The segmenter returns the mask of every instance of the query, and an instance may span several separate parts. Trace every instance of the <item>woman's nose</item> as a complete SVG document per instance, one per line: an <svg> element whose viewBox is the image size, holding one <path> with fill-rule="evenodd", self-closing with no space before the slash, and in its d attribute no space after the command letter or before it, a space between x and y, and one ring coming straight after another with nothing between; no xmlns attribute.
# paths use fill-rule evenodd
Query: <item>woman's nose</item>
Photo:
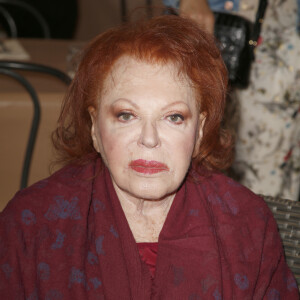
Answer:
<svg viewBox="0 0 300 300"><path fill-rule="evenodd" d="M144 146L148 148L154 148L159 146L160 144L160 140L156 125L154 122L154 124L150 122L145 122L143 125L140 136L138 142L138 144Z"/></svg>

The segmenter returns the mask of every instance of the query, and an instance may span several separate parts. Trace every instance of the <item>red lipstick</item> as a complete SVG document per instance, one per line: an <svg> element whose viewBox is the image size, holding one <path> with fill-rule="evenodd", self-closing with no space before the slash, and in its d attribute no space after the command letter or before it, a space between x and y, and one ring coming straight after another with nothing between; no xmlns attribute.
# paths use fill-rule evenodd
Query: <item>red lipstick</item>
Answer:
<svg viewBox="0 0 300 300"><path fill-rule="evenodd" d="M138 159L130 162L129 167L133 169L135 171L139 173L148 174L153 174L161 172L168 171L169 170L168 166L160 162L156 161L151 161L140 159Z"/></svg>

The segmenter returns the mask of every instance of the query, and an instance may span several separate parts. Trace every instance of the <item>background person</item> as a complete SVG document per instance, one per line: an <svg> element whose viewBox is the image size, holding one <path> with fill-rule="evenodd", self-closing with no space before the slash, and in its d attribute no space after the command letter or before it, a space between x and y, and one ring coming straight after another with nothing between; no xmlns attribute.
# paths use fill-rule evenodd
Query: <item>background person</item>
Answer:
<svg viewBox="0 0 300 300"><path fill-rule="evenodd" d="M252 69L249 88L242 90L235 89L232 93L232 102L228 104L237 108L229 108L229 112L238 110L238 121L236 125L236 157L233 165L234 177L240 182L248 187L256 193L296 200L299 200L300 176L300 116L299 112L300 106L300 62L299 58L300 52L299 23L300 8L299 1L291 0L280 1L274 0L269 0L261 33L260 43L256 49L256 59L252 65ZM237 13L254 21L258 0L236 0L232 1L216 0L181 0L180 5L181 14L191 17L211 32L211 26L204 20L211 19L211 12L207 10L208 3L212 10L218 10ZM179 1L165 0L163 4L179 8Z"/></svg>

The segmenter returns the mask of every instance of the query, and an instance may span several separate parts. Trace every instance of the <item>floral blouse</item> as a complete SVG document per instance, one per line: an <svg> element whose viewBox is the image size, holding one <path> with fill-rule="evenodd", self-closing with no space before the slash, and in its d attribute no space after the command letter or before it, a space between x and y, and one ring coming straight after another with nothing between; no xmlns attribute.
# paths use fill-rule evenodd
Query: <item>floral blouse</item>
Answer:
<svg viewBox="0 0 300 300"><path fill-rule="evenodd" d="M300 39L296 30L298 9L296 0L269 0L261 35L260 44L256 49L256 56L251 73L250 86L245 90L235 90L239 108L239 120L237 128L236 157L233 169L241 176L239 181L257 193L297 200L299 196L300 174L300 63ZM246 11L252 9L250 0L242 0L240 4L240 10Z"/></svg>
<svg viewBox="0 0 300 300"><path fill-rule="evenodd" d="M299 16L300 0L269 0L261 33L260 42L256 50L255 61L252 65L252 69L249 88L242 90L235 90L232 94L232 98L228 105L231 112L237 112L236 117L231 119L237 120L235 125L236 139L236 154L233 169L234 178L257 193L297 200L299 199L300 174L300 45L299 34L296 29L300 29ZM254 21L258 0L235 0L231 1L217 0L210 0L209 4L213 10L219 10L230 9ZM165 5L178 5L180 1L164 0Z"/></svg>

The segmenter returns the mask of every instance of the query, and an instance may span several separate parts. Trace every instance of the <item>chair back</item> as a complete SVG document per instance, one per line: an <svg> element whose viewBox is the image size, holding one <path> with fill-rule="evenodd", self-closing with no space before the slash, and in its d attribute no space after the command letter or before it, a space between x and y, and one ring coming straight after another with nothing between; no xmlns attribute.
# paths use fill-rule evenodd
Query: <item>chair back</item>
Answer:
<svg viewBox="0 0 300 300"><path fill-rule="evenodd" d="M44 38L51 38L50 30L48 25L45 19L41 13L33 6L26 2L17 0L0 0L0 14L6 23L6 24L8 28L8 32L7 33L9 38L14 38L18 37L18 32L17 23L12 13L10 13L9 7L16 7L21 10L24 11L33 17L37 22L39 24Z"/></svg>
<svg viewBox="0 0 300 300"><path fill-rule="evenodd" d="M20 189L27 187L30 168L32 157L33 152L40 121L40 103L36 92L34 88L30 83L24 76L16 71L27 71L45 73L58 78L68 85L71 83L71 79L68 75L57 69L43 65L25 62L13 61L5 61L1 60L0 63L0 74L6 75L14 79L20 83L26 90L29 94L31 98L33 105L34 112L30 131L26 149L25 156L22 169L21 178Z"/></svg>
<svg viewBox="0 0 300 300"><path fill-rule="evenodd" d="M264 199L268 205L272 212L277 223L280 235L282 239L284 249L287 263L294 275L297 281L299 289L300 291L300 202L284 199L269 196L261 195Z"/></svg>

